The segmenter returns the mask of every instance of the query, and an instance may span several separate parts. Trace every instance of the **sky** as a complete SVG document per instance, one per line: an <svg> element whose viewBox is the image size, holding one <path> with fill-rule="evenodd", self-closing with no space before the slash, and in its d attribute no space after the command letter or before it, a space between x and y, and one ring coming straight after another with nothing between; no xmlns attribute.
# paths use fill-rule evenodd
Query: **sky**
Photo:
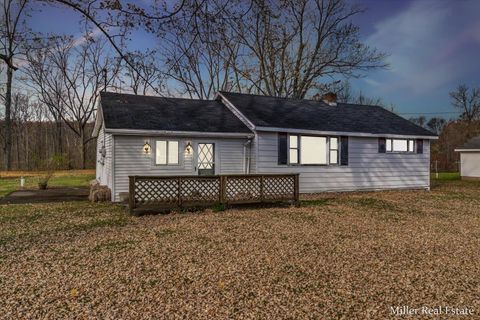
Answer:
<svg viewBox="0 0 480 320"><path fill-rule="evenodd" d="M367 96L380 97L387 103L395 105L395 111L406 118L419 116L453 118L458 115L450 103L449 92L453 90L460 84L466 84L470 86L480 86L480 0L348 0L366 8L366 12L354 18L353 22L359 26L362 40L369 45L389 54L387 61L390 65L389 69L370 72L360 79L350 79L352 90L356 92L360 91ZM33 30L45 32L61 32L79 36L79 15L66 8L46 5L30 17L28 23ZM143 32L136 32L129 46L134 49L143 50L158 44L157 40Z"/></svg>

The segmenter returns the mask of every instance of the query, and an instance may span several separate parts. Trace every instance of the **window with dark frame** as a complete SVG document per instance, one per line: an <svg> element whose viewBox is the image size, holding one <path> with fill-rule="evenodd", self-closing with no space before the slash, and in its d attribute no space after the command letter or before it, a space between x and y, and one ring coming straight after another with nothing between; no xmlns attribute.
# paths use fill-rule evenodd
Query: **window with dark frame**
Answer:
<svg viewBox="0 0 480 320"><path fill-rule="evenodd" d="M416 152L415 147L415 140L411 139L386 139L386 152L389 153L414 153Z"/></svg>

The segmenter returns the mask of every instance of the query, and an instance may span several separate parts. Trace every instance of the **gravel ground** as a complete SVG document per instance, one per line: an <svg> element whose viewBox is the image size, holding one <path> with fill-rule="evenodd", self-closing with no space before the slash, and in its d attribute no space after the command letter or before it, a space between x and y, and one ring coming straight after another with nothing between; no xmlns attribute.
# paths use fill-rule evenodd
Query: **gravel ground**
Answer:
<svg viewBox="0 0 480 320"><path fill-rule="evenodd" d="M300 207L240 208L215 213L209 210L203 212L136 217L127 216L123 207L109 204L91 204L86 202L0 206L0 318L10 319L29 318L90 318L113 319L172 318L195 319L381 319L392 318L390 306L408 306L412 308L444 306L475 309L472 318L480 318L480 183L453 181L437 185L431 192L415 191L311 195Z"/></svg>

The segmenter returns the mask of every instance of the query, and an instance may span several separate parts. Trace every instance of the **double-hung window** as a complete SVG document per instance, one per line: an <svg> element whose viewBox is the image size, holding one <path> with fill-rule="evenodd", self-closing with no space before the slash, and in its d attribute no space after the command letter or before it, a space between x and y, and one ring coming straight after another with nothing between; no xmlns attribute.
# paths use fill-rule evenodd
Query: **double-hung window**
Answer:
<svg viewBox="0 0 480 320"><path fill-rule="evenodd" d="M386 139L386 152L395 152L414 153L415 151L415 141L412 139Z"/></svg>
<svg viewBox="0 0 480 320"><path fill-rule="evenodd" d="M156 143L156 152L155 163L158 165L179 165L179 145L178 141L162 140L157 140Z"/></svg>
<svg viewBox="0 0 480 320"><path fill-rule="evenodd" d="M299 140L297 135L290 135L289 138L289 163L292 164L298 164L299 162L299 158L298 160L299 154Z"/></svg>
<svg viewBox="0 0 480 320"><path fill-rule="evenodd" d="M338 138L336 137L330 137L329 142L329 147L330 151L329 153L330 157L329 162L331 164L338 164L339 162L339 147Z"/></svg>

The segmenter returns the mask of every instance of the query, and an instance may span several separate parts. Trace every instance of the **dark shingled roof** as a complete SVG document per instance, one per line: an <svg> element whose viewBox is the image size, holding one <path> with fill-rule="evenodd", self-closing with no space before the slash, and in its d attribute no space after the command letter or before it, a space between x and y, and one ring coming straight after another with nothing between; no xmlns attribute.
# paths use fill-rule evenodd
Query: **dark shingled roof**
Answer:
<svg viewBox="0 0 480 320"><path fill-rule="evenodd" d="M174 131L215 132L234 133L251 133L247 126L220 102L209 100L199 100L170 98L101 92L101 104L106 128L111 129L161 130Z"/></svg>
<svg viewBox="0 0 480 320"><path fill-rule="evenodd" d="M464 144L458 148L456 149L480 149L480 136L477 136L469 140Z"/></svg>
<svg viewBox="0 0 480 320"><path fill-rule="evenodd" d="M435 134L381 107L340 103L335 106L330 106L320 101L290 99L255 95L221 92L238 110L256 126L324 131L381 134L416 135L421 136L436 136Z"/></svg>

